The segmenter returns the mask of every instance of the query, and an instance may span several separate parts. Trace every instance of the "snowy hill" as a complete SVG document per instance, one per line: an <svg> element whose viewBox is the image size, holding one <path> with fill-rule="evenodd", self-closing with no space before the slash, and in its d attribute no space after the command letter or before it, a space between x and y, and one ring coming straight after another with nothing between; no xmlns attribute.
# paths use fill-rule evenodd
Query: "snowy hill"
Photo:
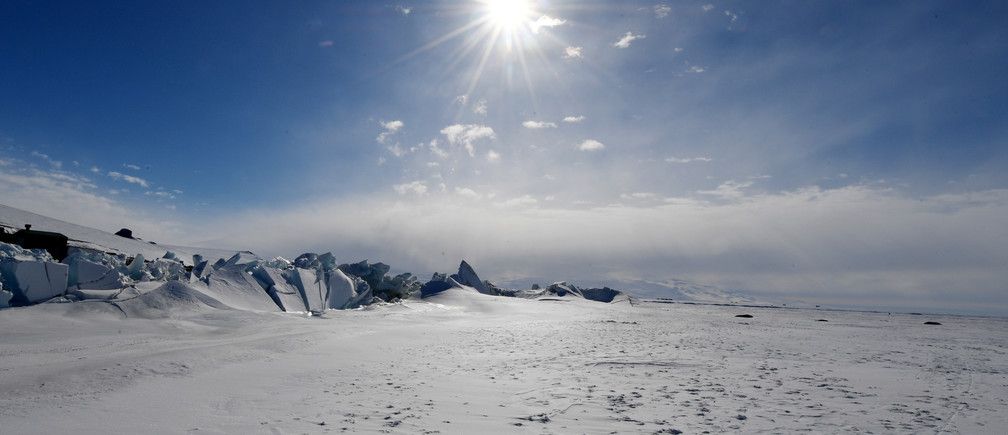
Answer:
<svg viewBox="0 0 1008 435"><path fill-rule="evenodd" d="M141 254L146 258L150 259L163 257L168 251L172 251L187 265L192 265L192 256L197 253L212 262L219 258L228 259L237 251L221 249L188 247L160 244L153 244L144 240L124 238L108 232L67 222L0 204L0 227L6 227L9 231L22 229L27 224L32 225L33 230L48 231L61 233L69 237L72 245L108 252L119 253L131 256Z"/></svg>

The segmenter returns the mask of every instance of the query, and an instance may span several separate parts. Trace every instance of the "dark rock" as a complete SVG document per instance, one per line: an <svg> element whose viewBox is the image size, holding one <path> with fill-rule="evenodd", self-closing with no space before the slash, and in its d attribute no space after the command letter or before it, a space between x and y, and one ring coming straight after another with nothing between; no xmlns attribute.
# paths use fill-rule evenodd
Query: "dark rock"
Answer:
<svg viewBox="0 0 1008 435"><path fill-rule="evenodd" d="M115 233L115 235L126 238L133 239L134 239L134 237L131 230L130 230L126 228L121 229Z"/></svg>
<svg viewBox="0 0 1008 435"><path fill-rule="evenodd" d="M740 315L736 315L733 317L740 318L753 318L753 315L749 314L738 314Z"/></svg>
<svg viewBox="0 0 1008 435"><path fill-rule="evenodd" d="M924 322L924 325L942 325L941 323L934 321L928 321Z"/></svg>

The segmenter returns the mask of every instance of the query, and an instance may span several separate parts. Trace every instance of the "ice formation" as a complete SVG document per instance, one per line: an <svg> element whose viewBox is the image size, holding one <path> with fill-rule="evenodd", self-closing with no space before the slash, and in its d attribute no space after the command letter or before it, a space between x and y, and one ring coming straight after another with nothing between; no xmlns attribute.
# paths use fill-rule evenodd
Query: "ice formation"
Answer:
<svg viewBox="0 0 1008 435"><path fill-rule="evenodd" d="M171 249L152 261L139 252L132 256L78 246L72 247L63 262L57 262L45 250L28 250L15 245L0 243L0 307L35 304L58 298L63 301L102 300L122 305L141 297L138 301L128 303L142 311L166 307L172 301L194 306L256 311L319 312L332 309L351 309L377 302L436 295L450 289L457 289L465 293L530 298L575 297L606 302L621 300L623 293L609 288L581 289L565 282L554 283L545 289L507 290L481 279L469 263L463 260L455 274L435 273L429 281L422 285L412 273L389 274L391 267L385 263L364 261L340 264L332 253L306 253L291 261L281 257L265 260L248 251L237 252L226 259L219 257L211 260L200 254L181 256ZM171 285L151 286L146 282L175 283ZM182 258L191 259L193 266L184 265Z"/></svg>

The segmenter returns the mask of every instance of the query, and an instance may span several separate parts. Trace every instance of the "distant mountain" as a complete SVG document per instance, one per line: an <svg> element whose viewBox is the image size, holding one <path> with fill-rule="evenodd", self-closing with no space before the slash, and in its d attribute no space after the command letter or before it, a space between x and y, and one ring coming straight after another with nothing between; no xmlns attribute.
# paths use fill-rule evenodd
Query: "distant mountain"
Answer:
<svg viewBox="0 0 1008 435"><path fill-rule="evenodd" d="M643 298L662 298L687 302L722 303L755 303L756 301L752 298L714 286L677 279L672 279L659 281L651 280L603 279L594 279L590 280L567 280L581 287L596 287L607 286L627 293L633 296ZM523 278L503 281L494 283L502 287L514 289L529 289L534 283L544 287L548 286L552 281L535 278Z"/></svg>
<svg viewBox="0 0 1008 435"><path fill-rule="evenodd" d="M756 302L753 298L711 285L703 284L677 279L670 279L662 281L630 280L614 281L610 286L624 291L639 297L661 298L681 301L717 303L752 303Z"/></svg>

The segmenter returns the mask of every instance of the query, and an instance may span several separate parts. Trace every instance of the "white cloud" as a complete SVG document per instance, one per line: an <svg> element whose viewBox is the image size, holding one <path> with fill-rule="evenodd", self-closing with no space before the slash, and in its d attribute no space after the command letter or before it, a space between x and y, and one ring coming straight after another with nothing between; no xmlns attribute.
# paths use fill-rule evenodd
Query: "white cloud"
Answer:
<svg viewBox="0 0 1008 435"><path fill-rule="evenodd" d="M624 49L630 47L632 42L639 39L645 39L647 35L641 34L635 34L628 31L624 36L612 45L618 48Z"/></svg>
<svg viewBox="0 0 1008 435"><path fill-rule="evenodd" d="M655 17L660 18L664 18L668 16L671 11L671 7L666 4L658 4L653 7Z"/></svg>
<svg viewBox="0 0 1008 435"><path fill-rule="evenodd" d="M501 156L499 153L493 150L489 150L486 155L486 159L491 162L496 162L500 160Z"/></svg>
<svg viewBox="0 0 1008 435"><path fill-rule="evenodd" d="M500 202L496 203L495 205L503 207L524 207L533 206L538 204L538 200L533 197L529 195L525 195L513 198Z"/></svg>
<svg viewBox="0 0 1008 435"><path fill-rule="evenodd" d="M585 120L585 116L581 115L577 115L579 116L566 116L563 120L563 122L568 123L579 123Z"/></svg>
<svg viewBox="0 0 1008 435"><path fill-rule="evenodd" d="M704 4L702 7L703 12L708 12L714 9L716 7L712 4Z"/></svg>
<svg viewBox="0 0 1008 435"><path fill-rule="evenodd" d="M669 157L665 159L665 162L672 163L681 163L704 162L710 162L713 160L709 157L703 156L699 156L697 157L680 158L676 157Z"/></svg>
<svg viewBox="0 0 1008 435"><path fill-rule="evenodd" d="M137 165L133 164L125 164L124 162L123 167L129 169L136 171L139 170L141 170L141 167Z"/></svg>
<svg viewBox="0 0 1008 435"><path fill-rule="evenodd" d="M481 195L472 189L467 187L455 187L454 190L457 195L473 199L481 199L483 195Z"/></svg>
<svg viewBox="0 0 1008 435"><path fill-rule="evenodd" d="M579 46L567 46L564 51L564 58L572 59L577 58L583 58L583 47Z"/></svg>
<svg viewBox="0 0 1008 435"><path fill-rule="evenodd" d="M587 139L578 146L579 150L584 151L596 151L601 150L605 148L604 144L596 140L592 139Z"/></svg>
<svg viewBox="0 0 1008 435"><path fill-rule="evenodd" d="M487 102L485 99L479 99L475 104L472 109L473 113L479 115L486 116L488 111Z"/></svg>
<svg viewBox="0 0 1008 435"><path fill-rule="evenodd" d="M541 27L554 27L562 25L566 23L566 20L551 17L544 15L533 22L530 25L533 33L538 33Z"/></svg>
<svg viewBox="0 0 1008 435"><path fill-rule="evenodd" d="M694 73L702 73L706 71L707 70L703 67L694 65L689 68L689 72Z"/></svg>
<svg viewBox="0 0 1008 435"><path fill-rule="evenodd" d="M641 200L654 199L658 196L654 193L650 192L636 192L632 193L625 193L620 195L620 198L626 200Z"/></svg>
<svg viewBox="0 0 1008 435"><path fill-rule="evenodd" d="M537 121L529 120L522 123L523 127L530 129L537 129L554 128L558 127L556 123L551 122Z"/></svg>
<svg viewBox="0 0 1008 435"><path fill-rule="evenodd" d="M122 181L129 183L138 185L148 189L149 183L144 179L137 177L125 174L115 171L111 171L106 174L112 179Z"/></svg>
<svg viewBox="0 0 1008 435"><path fill-rule="evenodd" d="M455 124L445 127L440 131L452 145L462 145L471 156L475 156L475 142L483 139L492 140L496 138L494 130L488 126L473 124Z"/></svg>
<svg viewBox="0 0 1008 435"><path fill-rule="evenodd" d="M95 173L97 174L102 172L102 170L96 166L92 166L90 169L90 172Z"/></svg>
<svg viewBox="0 0 1008 435"><path fill-rule="evenodd" d="M460 104L458 105L465 106L466 105L468 101L468 96L464 94L463 95L459 95L454 99L455 103Z"/></svg>
<svg viewBox="0 0 1008 435"><path fill-rule="evenodd" d="M411 193L417 195L423 195L427 193L428 189L427 185L421 181L413 181L411 182L394 185L393 188L399 195L405 195Z"/></svg>
<svg viewBox="0 0 1008 435"><path fill-rule="evenodd" d="M389 122L381 121L380 123L383 130L377 137L376 140L378 143L385 144L386 140L392 135L396 133L404 127L404 123L400 120L387 121Z"/></svg>
<svg viewBox="0 0 1008 435"><path fill-rule="evenodd" d="M396 8L397 11L403 15L408 15L412 12L412 8L402 5L398 5Z"/></svg>

